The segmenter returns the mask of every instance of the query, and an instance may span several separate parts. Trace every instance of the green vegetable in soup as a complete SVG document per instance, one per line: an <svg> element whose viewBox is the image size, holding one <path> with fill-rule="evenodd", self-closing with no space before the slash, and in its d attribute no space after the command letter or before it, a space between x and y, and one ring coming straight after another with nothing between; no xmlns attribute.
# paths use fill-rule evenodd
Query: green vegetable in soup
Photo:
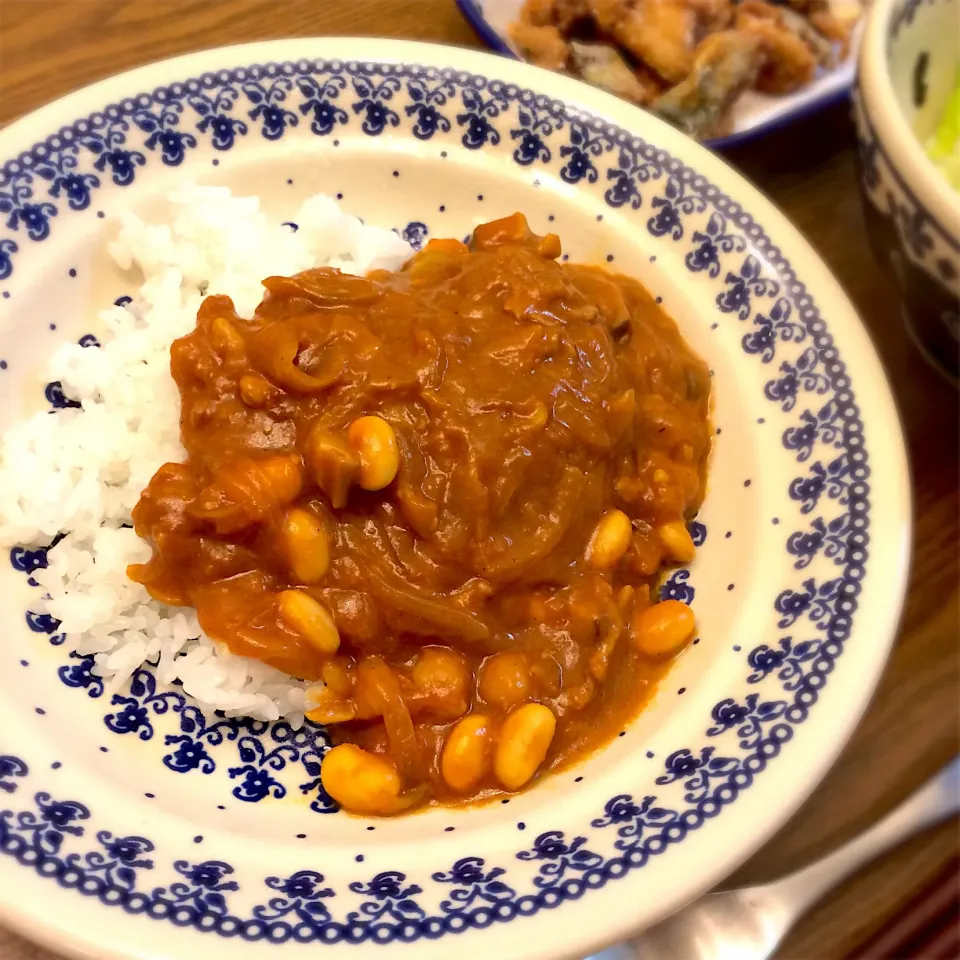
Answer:
<svg viewBox="0 0 960 960"><path fill-rule="evenodd" d="M935 164L939 167L953 187L960 190L960 68L958 68L954 89L948 100L944 114L937 128L926 144L926 151Z"/></svg>

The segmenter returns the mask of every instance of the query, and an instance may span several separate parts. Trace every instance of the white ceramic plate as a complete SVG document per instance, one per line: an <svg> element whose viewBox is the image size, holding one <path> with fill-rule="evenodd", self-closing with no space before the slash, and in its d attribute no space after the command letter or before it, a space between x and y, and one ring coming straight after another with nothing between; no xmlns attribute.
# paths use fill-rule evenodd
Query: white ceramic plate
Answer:
<svg viewBox="0 0 960 960"><path fill-rule="evenodd" d="M852 87L855 72L856 52L861 33L859 25L854 31L851 53L835 70L818 76L813 82L792 94L776 97L749 90L735 104L732 113L732 133L708 141L713 148L727 147L767 132L822 108L848 95ZM495 51L513 57L519 56L508 38L508 26L516 20L525 0L456 0L460 10L482 40ZM832 0L836 6L848 6L861 0Z"/></svg>
<svg viewBox="0 0 960 960"><path fill-rule="evenodd" d="M808 246L776 210L716 157L653 118L593 88L504 58L434 46L370 40L300 39L203 52L133 71L68 96L0 132L0 396L3 426L63 395L39 379L43 359L59 341L84 337L97 308L127 293L130 283L103 255L114 214L190 177L258 195L279 220L314 190L341 194L347 211L418 236L463 236L478 222L521 209L537 231L558 231L572 259L602 262L637 276L655 292L714 370L716 440L706 501L694 532L702 547L692 569L675 572L663 591L695 605L701 632L639 720L601 753L516 798L471 810L434 810L401 819L370 821L334 812L317 788L323 731L206 720L175 690L161 690L148 670L112 700L89 673L89 662L66 653L55 622L35 614L37 594L29 579L44 550L14 550L0 577L0 919L63 952L111 957L316 956L390 955L423 958L548 958L581 956L657 919L710 887L758 847L799 805L837 755L871 694L893 637L904 589L910 526L907 475L896 411L868 338L841 290Z"/></svg>

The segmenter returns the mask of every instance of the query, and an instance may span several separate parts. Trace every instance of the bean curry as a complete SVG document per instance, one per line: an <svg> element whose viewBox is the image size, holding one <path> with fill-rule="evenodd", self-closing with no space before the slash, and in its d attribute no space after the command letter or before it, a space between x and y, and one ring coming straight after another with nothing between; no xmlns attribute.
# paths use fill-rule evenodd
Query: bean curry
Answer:
<svg viewBox="0 0 960 960"><path fill-rule="evenodd" d="M475 801L518 789L546 771L582 757L620 732L642 707L672 658L692 639L696 626L688 606L651 595L662 567L691 560L695 549L686 525L702 499L709 444L709 373L641 283L596 267L562 263L557 235L535 236L520 213L477 227L470 241L432 240L400 270L354 277L326 267L264 280L266 294L253 319L241 319L227 296L209 296L200 307L196 330L172 344L171 369L182 398L181 435L188 458L159 468L133 512L136 532L153 546L152 559L127 571L161 602L195 607L203 630L218 643L307 682L308 718L327 725L336 744L323 759L323 786L347 811L386 816L426 803Z"/></svg>

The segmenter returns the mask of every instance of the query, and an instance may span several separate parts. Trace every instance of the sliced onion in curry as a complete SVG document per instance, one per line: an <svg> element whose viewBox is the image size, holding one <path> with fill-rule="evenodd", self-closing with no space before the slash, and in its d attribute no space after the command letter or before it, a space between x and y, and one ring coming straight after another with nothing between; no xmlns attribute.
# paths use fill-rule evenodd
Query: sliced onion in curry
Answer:
<svg viewBox="0 0 960 960"><path fill-rule="evenodd" d="M558 263L559 240L537 236L519 214L478 227L469 243L433 240L399 271L354 278L326 268L265 280L266 296L252 319L239 318L227 297L209 297L200 308L197 328L171 347L171 371L181 394L181 436L187 459L160 468L134 510L135 529L153 548L152 560L128 570L158 601L195 606L203 630L218 643L309 682L335 739L350 746L339 769L389 777L392 787L356 804L366 814L393 815L418 804L479 801L504 792L491 767L471 772L467 794L444 780L440 759L455 723L474 713L490 744L470 754L480 763L516 725L508 711L537 702L557 719L539 774L579 760L624 729L642 708L667 668L652 628L689 640L689 610L671 628L669 605L643 617L683 527L701 503L710 439L710 371L686 346L672 321L638 281L592 266ZM351 423L388 423L397 440L379 448L368 431L361 450ZM597 563L593 538L604 516L616 541ZM526 665L520 678L483 666L500 653ZM330 561L312 565L307 554L319 523ZM359 485L378 459L388 482L379 490ZM299 618L280 614L290 596L303 597ZM315 517L316 524L290 522L293 515Z"/></svg>

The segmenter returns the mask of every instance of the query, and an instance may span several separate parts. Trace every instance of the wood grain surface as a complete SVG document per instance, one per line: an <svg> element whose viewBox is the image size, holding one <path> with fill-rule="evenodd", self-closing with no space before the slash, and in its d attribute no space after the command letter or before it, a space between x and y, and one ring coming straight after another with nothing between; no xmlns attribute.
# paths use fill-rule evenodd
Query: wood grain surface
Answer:
<svg viewBox="0 0 960 960"><path fill-rule="evenodd" d="M958 393L928 368L904 333L891 280L877 269L869 251L857 195L853 135L846 105L840 105L727 153L727 158L781 207L813 244L854 300L887 367L905 424L915 487L916 524L912 580L898 642L871 708L838 763L799 814L724 885L740 885L772 879L829 851L880 816L948 761L958 750L960 687L958 680ZM449 0L9 0L0 0L0 126L86 83L153 60L223 44L307 35L378 35L477 46L477 39ZM953 821L913 841L856 877L817 906L796 928L777 955L783 960L837 960L859 951L893 915L953 862L958 850L957 824ZM0 931L1 960L50 960L48 955Z"/></svg>

